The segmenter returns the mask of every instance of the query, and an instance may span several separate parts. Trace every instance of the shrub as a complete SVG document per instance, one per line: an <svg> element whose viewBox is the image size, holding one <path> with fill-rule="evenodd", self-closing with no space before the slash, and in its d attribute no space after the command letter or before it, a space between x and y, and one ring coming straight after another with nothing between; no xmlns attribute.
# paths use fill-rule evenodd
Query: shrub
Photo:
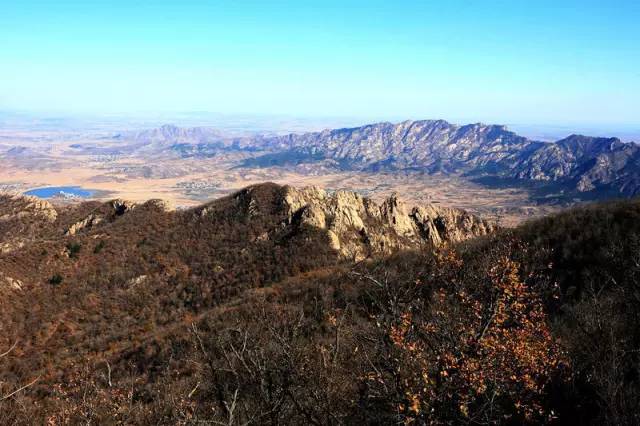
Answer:
<svg viewBox="0 0 640 426"><path fill-rule="evenodd" d="M80 244L76 242L70 242L72 243L68 243L66 247L70 258L75 259L77 259L79 254L81 250L81 244Z"/></svg>
<svg viewBox="0 0 640 426"><path fill-rule="evenodd" d="M55 274L49 279L49 283L53 285L58 285L62 283L63 281L63 277L59 274Z"/></svg>
<svg viewBox="0 0 640 426"><path fill-rule="evenodd" d="M99 254L105 246L105 242L102 240L100 240L96 246L95 246L93 251L95 255L96 254Z"/></svg>

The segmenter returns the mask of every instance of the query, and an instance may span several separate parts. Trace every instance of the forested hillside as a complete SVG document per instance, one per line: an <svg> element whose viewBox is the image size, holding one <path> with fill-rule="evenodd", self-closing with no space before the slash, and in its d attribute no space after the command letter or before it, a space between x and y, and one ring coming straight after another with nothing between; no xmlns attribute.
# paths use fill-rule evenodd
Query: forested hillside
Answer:
<svg viewBox="0 0 640 426"><path fill-rule="evenodd" d="M0 275L0 424L221 424L523 424L637 424L639 403L640 309L640 203L634 200L587 206L504 231L462 212L407 209L394 200L380 206L356 198L301 192L270 184L256 186L195 209L174 212L158 200L135 206L121 200L57 208L30 199L6 197L2 200Z"/></svg>

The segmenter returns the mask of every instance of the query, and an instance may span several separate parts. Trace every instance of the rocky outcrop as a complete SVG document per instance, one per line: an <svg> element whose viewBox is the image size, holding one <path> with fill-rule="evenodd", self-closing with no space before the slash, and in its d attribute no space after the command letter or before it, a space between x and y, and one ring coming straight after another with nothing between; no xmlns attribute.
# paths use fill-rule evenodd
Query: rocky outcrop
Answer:
<svg viewBox="0 0 640 426"><path fill-rule="evenodd" d="M148 280L149 277L146 275L140 275L135 277L128 280L127 281L125 285L127 286L125 287L131 288L143 283Z"/></svg>
<svg viewBox="0 0 640 426"><path fill-rule="evenodd" d="M11 193L2 193L0 196L0 253L9 253L24 247L26 243L56 221L58 214L52 204L44 200L34 197Z"/></svg>
<svg viewBox="0 0 640 426"><path fill-rule="evenodd" d="M13 278L0 273L0 290L21 291L24 285L22 281Z"/></svg>
<svg viewBox="0 0 640 426"><path fill-rule="evenodd" d="M113 209L116 216L120 216L133 209L137 206L136 205L135 203L127 200L117 199L116 200L112 200L111 203Z"/></svg>
<svg viewBox="0 0 640 426"><path fill-rule="evenodd" d="M73 224L69 227L65 233L65 235L70 236L74 235L78 232L87 228L90 228L98 224L103 221L103 217L91 214L84 219Z"/></svg>
<svg viewBox="0 0 640 426"><path fill-rule="evenodd" d="M64 235L69 236L75 235L81 231L91 229L103 222L107 221L111 221L118 217L123 215L138 207L139 205L131 201L120 199L116 199L103 204L88 215L82 219L71 224L66 230ZM168 212L173 210L173 206L171 202L157 199L153 199L144 203L143 206L162 211L163 212Z"/></svg>
<svg viewBox="0 0 640 426"><path fill-rule="evenodd" d="M285 187L282 201L291 224L299 227L308 226L324 230L332 247L348 258L361 259L373 253L387 254L400 249L417 248L426 245L440 245L447 242L455 242L476 236L484 235L495 229L495 225L460 210L430 205L418 207L409 207L394 194L380 204L351 191L339 191L329 194L319 187L309 187L300 189Z"/></svg>
<svg viewBox="0 0 640 426"><path fill-rule="evenodd" d="M246 188L222 199L194 209L190 213L195 221L209 222L217 220L250 223L255 227L248 240L255 244L275 241L283 244L293 238L299 241L308 241L319 236L307 232L318 232L324 235L324 240L315 240L337 251L343 258L359 260L374 255L385 255L400 250L435 246L487 234L495 229L495 225L461 210L446 208L434 205L415 207L409 206L394 195L379 203L352 191L339 190L330 193L319 187L313 186L301 188L266 183Z"/></svg>
<svg viewBox="0 0 640 426"><path fill-rule="evenodd" d="M50 222L54 222L57 217L57 212L51 203L36 197L9 193L0 194L0 222L4 222L16 219L23 219L27 217L31 217L41 219Z"/></svg>
<svg viewBox="0 0 640 426"><path fill-rule="evenodd" d="M511 175L516 178L548 182L566 182L579 192L587 192L602 189L613 190L627 196L640 194L640 147L632 143L622 143L618 138L599 138L577 135L573 135L552 144L546 144L513 164Z"/></svg>

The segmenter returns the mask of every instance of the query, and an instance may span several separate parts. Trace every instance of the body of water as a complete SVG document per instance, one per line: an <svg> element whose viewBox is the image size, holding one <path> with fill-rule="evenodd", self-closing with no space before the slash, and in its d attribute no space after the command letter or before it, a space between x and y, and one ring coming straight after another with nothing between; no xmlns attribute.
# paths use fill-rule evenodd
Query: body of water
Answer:
<svg viewBox="0 0 640 426"><path fill-rule="evenodd" d="M30 195L45 199L55 197L57 196L62 197L70 197L68 198L76 197L85 198L89 197L93 194L93 190L88 190L78 186L61 186L59 187L45 187L32 189L25 192L25 195Z"/></svg>

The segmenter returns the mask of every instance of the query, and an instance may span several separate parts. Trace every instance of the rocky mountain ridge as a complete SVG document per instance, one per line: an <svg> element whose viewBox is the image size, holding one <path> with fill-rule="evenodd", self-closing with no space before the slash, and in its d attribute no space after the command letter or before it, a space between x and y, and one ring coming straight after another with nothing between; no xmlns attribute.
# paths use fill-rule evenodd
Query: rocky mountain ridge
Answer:
<svg viewBox="0 0 640 426"><path fill-rule="evenodd" d="M128 280L144 275L190 270L194 276L210 274L212 270L229 270L232 264L221 264L220 259L226 256L236 261L238 255L258 260L266 255L282 260L282 248L294 253L309 245L329 258L356 260L390 254L400 250L436 246L486 234L496 229L495 225L462 211L433 205L408 207L394 195L380 205L353 192L339 191L330 194L316 187L299 189L267 183L251 186L231 195L191 209L177 210L159 199L137 204L118 199L107 202L93 201L70 205L58 206L28 197L2 195L0 201L0 263L4 266L2 272L16 282L45 281L56 275L81 278L83 268L93 268L90 262L81 266L74 261L79 255L91 258L91 252L98 253L107 244L114 260L103 257L95 258L95 267L124 269Z"/></svg>
<svg viewBox="0 0 640 426"><path fill-rule="evenodd" d="M44 228L55 222L58 215L56 210L52 204L45 200L35 197L22 195L15 193L0 193L0 242L0 253L7 253L20 248L26 244L29 240L30 236L37 234Z"/></svg>
<svg viewBox="0 0 640 426"><path fill-rule="evenodd" d="M245 167L281 166L286 167L303 163L318 164L344 170L367 171L411 171L494 178L516 185L531 183L540 186L557 185L569 193L588 196L601 194L624 196L633 196L640 193L640 150L635 143L623 143L617 138L606 138L572 135L556 142L534 141L517 134L500 125L471 124L460 126L441 120L421 120L396 123L385 122L356 127L282 136L258 136L231 138L207 128L180 129L172 125L130 136L144 153L151 149L169 150L184 157L214 156L224 152L245 152L253 154L240 164Z"/></svg>
<svg viewBox="0 0 640 426"><path fill-rule="evenodd" d="M632 196L640 193L640 148L634 143L623 143L617 138L603 138L573 135L556 142L533 141L509 131L505 126L477 124L458 126L442 120L427 120L423 121L406 121L398 124L381 123L350 129L342 129L274 138L262 143L279 152L288 152L294 158L307 157L311 161L326 159L336 161L341 168L372 171L385 170L418 170L430 173L461 174L473 176L491 176L499 178L542 183L553 182L564 186L569 190L580 192L602 190ZM282 156L284 164L287 157Z"/></svg>
<svg viewBox="0 0 640 426"><path fill-rule="evenodd" d="M148 144L153 143L170 145L178 143L191 143L210 142L214 139L223 137L223 133L215 129L203 127L182 128L174 125L167 124L158 128L120 133L113 136L115 140L135 141Z"/></svg>

